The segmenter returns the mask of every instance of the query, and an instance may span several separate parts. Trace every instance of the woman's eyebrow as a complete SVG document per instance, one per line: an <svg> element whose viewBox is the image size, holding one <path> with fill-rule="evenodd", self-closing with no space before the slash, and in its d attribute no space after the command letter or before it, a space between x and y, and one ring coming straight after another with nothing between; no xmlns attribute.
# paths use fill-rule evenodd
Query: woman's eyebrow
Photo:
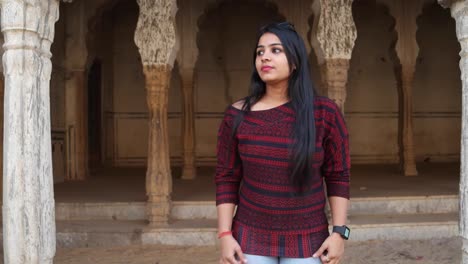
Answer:
<svg viewBox="0 0 468 264"><path fill-rule="evenodd" d="M267 45L270 46L274 46L278 45L282 46L282 44L280 43L274 43ZM258 45L257 48L263 48L266 46L262 45Z"/></svg>

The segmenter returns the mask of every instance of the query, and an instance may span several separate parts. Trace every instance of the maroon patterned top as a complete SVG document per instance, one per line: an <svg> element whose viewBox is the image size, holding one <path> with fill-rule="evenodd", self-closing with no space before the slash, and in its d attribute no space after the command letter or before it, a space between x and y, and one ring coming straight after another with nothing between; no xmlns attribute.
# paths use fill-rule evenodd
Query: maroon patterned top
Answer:
<svg viewBox="0 0 468 264"><path fill-rule="evenodd" d="M289 184L288 173L290 162L288 154L288 148L292 142L289 136L295 121L295 114L289 102L269 110L252 111L245 115L244 121L240 124L235 137L231 136L234 118L242 111L231 106L226 111L218 133L217 156L218 160L215 179L216 187L216 204L231 203L238 205L233 222L233 234L239 243L244 253L257 255L299 258L311 257L329 235L328 224L324 209L326 203L324 181L328 196L339 196L349 199L350 160L348 142L348 134L344 120L338 107L331 99L317 96L314 100L314 108L316 132L316 151L314 155L313 170L316 180L300 195L292 195L294 188Z"/></svg>

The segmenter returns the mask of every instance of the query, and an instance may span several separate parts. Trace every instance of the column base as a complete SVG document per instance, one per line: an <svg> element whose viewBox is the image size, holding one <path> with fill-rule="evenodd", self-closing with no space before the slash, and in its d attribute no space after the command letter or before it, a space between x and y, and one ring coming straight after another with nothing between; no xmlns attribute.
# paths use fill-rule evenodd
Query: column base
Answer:
<svg viewBox="0 0 468 264"><path fill-rule="evenodd" d="M404 176L408 176L410 177L414 176L418 176L418 172L416 166L417 165L413 162L403 162L401 165L401 172L402 172Z"/></svg>
<svg viewBox="0 0 468 264"><path fill-rule="evenodd" d="M147 203L146 210L148 220L150 226L154 227L155 226L166 226L169 224L171 204L171 199L167 196L150 196Z"/></svg>
<svg viewBox="0 0 468 264"><path fill-rule="evenodd" d="M462 247L462 259L461 264L468 264L468 239L462 237L463 242Z"/></svg>
<svg viewBox="0 0 468 264"><path fill-rule="evenodd" d="M196 171L197 171L195 166L184 166L181 178L185 180L192 180L196 178Z"/></svg>
<svg viewBox="0 0 468 264"><path fill-rule="evenodd" d="M415 167L409 166L411 167L405 167L403 171L405 176L410 176L410 177L414 176L418 176L418 172L416 168L417 167Z"/></svg>

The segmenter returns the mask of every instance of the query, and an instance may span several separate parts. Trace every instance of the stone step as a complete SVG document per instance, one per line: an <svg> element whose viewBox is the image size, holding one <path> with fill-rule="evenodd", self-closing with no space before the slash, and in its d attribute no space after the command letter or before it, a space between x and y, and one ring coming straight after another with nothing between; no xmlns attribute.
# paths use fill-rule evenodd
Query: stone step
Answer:
<svg viewBox="0 0 468 264"><path fill-rule="evenodd" d="M357 198L351 199L349 213L349 215L368 215L391 214L418 214L416 213L429 214L454 213L458 212L458 196L454 195L446 195L444 196L423 196L401 197L389 197ZM102 203L56 203L56 219L61 221L64 220L145 220L145 202L104 202ZM215 201L173 201L172 206L171 217L175 219L217 219Z"/></svg>
<svg viewBox="0 0 468 264"><path fill-rule="evenodd" d="M133 245L156 244L189 246L212 245L217 244L216 231L216 220L196 219L194 220L176 220L164 227L151 228L143 221L107 221L103 220L83 221L57 221L57 247L104 247ZM351 240L356 241L364 241L377 239L386 240L418 240L454 237L458 236L458 214L454 213L447 214L418 214L396 215L362 215L350 216L349 225L351 229Z"/></svg>
<svg viewBox="0 0 468 264"><path fill-rule="evenodd" d="M92 202L80 203L76 202L74 203L66 202L68 203L59 202L55 204L56 221L79 220L146 220L146 214L145 209L146 207L146 202Z"/></svg>
<svg viewBox="0 0 468 264"><path fill-rule="evenodd" d="M458 195L435 195L433 196L417 196L395 197L383 197L357 198L351 199L349 213L349 215L363 215L368 214L372 215L389 214L434 214L455 213L459 211L459 199Z"/></svg>
<svg viewBox="0 0 468 264"><path fill-rule="evenodd" d="M355 198L350 201L349 215L369 215L392 214L433 214L454 213L458 212L458 195L445 195L443 196L422 196L400 197L384 197L362 198ZM171 216L175 219L216 219L217 215L215 201L200 202L174 202Z"/></svg>

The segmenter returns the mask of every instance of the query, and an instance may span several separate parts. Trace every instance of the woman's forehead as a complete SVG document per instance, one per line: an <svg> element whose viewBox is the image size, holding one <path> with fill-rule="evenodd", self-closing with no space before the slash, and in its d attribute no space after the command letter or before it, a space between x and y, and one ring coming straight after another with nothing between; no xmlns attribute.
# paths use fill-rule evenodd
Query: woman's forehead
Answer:
<svg viewBox="0 0 468 264"><path fill-rule="evenodd" d="M272 45L281 45L281 41L280 40L275 34L267 32L260 37L258 44L258 46L264 46L264 47Z"/></svg>

